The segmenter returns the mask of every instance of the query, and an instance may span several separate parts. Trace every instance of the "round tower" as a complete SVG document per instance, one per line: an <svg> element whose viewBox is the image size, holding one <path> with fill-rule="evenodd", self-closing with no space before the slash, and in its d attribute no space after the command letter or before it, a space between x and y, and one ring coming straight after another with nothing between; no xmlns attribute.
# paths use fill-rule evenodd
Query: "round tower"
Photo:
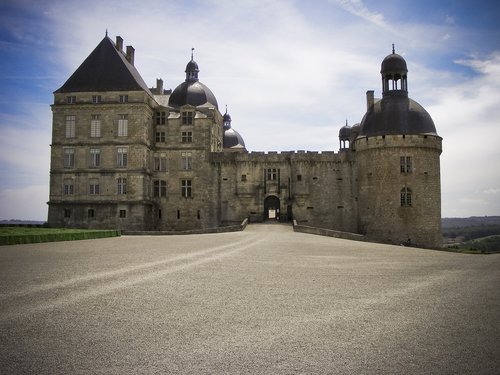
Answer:
<svg viewBox="0 0 500 375"><path fill-rule="evenodd" d="M424 247L440 247L442 243L441 232L440 156L442 149L442 138L438 136L433 120L426 110L416 102L408 97L407 66L404 58L395 53L393 45L393 52L383 60L381 67L382 85L382 99L378 100L368 97L368 108L360 125L359 134L355 140L358 180L358 223L359 231L365 234L368 239L374 241Z"/></svg>

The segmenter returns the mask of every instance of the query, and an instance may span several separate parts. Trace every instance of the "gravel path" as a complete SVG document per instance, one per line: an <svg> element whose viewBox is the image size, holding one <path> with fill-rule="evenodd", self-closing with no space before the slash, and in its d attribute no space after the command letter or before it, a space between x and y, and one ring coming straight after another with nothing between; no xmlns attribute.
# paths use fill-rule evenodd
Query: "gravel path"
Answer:
<svg viewBox="0 0 500 375"><path fill-rule="evenodd" d="M350 241L292 232L292 226L252 224L243 232L181 236L123 236L119 238L0 247L0 373L67 374L162 374L166 373L221 374L499 374L500 367L500 255L469 255Z"/></svg>

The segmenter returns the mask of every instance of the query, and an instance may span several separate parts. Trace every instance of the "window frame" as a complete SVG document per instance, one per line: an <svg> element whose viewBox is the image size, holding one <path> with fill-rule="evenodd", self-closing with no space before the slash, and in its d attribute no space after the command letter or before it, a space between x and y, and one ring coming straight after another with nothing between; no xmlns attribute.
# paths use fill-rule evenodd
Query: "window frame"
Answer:
<svg viewBox="0 0 500 375"><path fill-rule="evenodd" d="M127 193L127 179L123 177L119 177L117 180L117 194L120 195L126 195Z"/></svg>
<svg viewBox="0 0 500 375"><path fill-rule="evenodd" d="M127 147L119 146L121 147L117 147L117 167L122 168L126 168L128 165L128 147Z"/></svg>
<svg viewBox="0 0 500 375"><path fill-rule="evenodd" d="M193 168L193 161L192 152L188 151L182 151L181 154L181 169L184 170L192 170Z"/></svg>
<svg viewBox="0 0 500 375"><path fill-rule="evenodd" d="M91 115L90 132L90 137L93 138L100 138L101 136L101 115L99 114L93 114Z"/></svg>
<svg viewBox="0 0 500 375"><path fill-rule="evenodd" d="M267 181L277 181L278 179L278 168L267 168L266 171L266 175Z"/></svg>
<svg viewBox="0 0 500 375"><path fill-rule="evenodd" d="M192 180L190 179L182 179L181 182L181 196L184 198L192 198L193 196L193 191Z"/></svg>
<svg viewBox="0 0 500 375"><path fill-rule="evenodd" d="M412 207L413 205L413 201L412 192L411 188L405 186L405 187L402 188L400 192L400 201L401 207Z"/></svg>
<svg viewBox="0 0 500 375"><path fill-rule="evenodd" d="M90 167L100 167L101 165L101 157L100 148L90 148L89 152L90 158Z"/></svg>
<svg viewBox="0 0 500 375"><path fill-rule="evenodd" d="M413 172L413 160L412 156L408 156L404 155L406 156L400 156L400 173L402 173L409 174Z"/></svg>
<svg viewBox="0 0 500 375"><path fill-rule="evenodd" d="M193 143L193 132L191 131L182 131L181 134L181 143Z"/></svg>
<svg viewBox="0 0 500 375"><path fill-rule="evenodd" d="M64 155L63 160L63 164L64 168L75 168L75 152L76 152L74 147L65 147L63 150Z"/></svg>
<svg viewBox="0 0 500 375"><path fill-rule="evenodd" d="M119 114L118 123L117 136L120 137L127 137L128 135L128 114Z"/></svg>
<svg viewBox="0 0 500 375"><path fill-rule="evenodd" d="M181 121L182 125L192 125L194 124L194 120L195 114L194 116L194 111L182 111L181 114Z"/></svg>
<svg viewBox="0 0 500 375"><path fill-rule="evenodd" d="M76 116L74 115L66 115L65 130L65 138L75 138L76 134Z"/></svg>

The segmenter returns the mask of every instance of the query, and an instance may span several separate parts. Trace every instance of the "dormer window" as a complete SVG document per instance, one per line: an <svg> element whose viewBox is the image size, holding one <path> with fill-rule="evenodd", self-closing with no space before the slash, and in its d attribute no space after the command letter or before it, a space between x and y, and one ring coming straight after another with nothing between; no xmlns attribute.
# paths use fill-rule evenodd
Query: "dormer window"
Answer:
<svg viewBox="0 0 500 375"><path fill-rule="evenodd" d="M191 125L193 124L194 116L194 112L188 111L183 111L181 114L182 124L185 125Z"/></svg>

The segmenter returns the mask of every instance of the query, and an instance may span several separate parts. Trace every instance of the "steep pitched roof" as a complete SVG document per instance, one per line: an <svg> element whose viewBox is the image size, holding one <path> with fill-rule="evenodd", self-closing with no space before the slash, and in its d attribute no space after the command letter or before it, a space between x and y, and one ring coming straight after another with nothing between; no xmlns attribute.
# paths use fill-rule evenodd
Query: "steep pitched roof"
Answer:
<svg viewBox="0 0 500 375"><path fill-rule="evenodd" d="M107 35L104 38L73 74L70 77L55 93L76 92L101 91L136 91L143 90L151 95L150 90L135 67L126 58L123 52L117 50L112 40Z"/></svg>

